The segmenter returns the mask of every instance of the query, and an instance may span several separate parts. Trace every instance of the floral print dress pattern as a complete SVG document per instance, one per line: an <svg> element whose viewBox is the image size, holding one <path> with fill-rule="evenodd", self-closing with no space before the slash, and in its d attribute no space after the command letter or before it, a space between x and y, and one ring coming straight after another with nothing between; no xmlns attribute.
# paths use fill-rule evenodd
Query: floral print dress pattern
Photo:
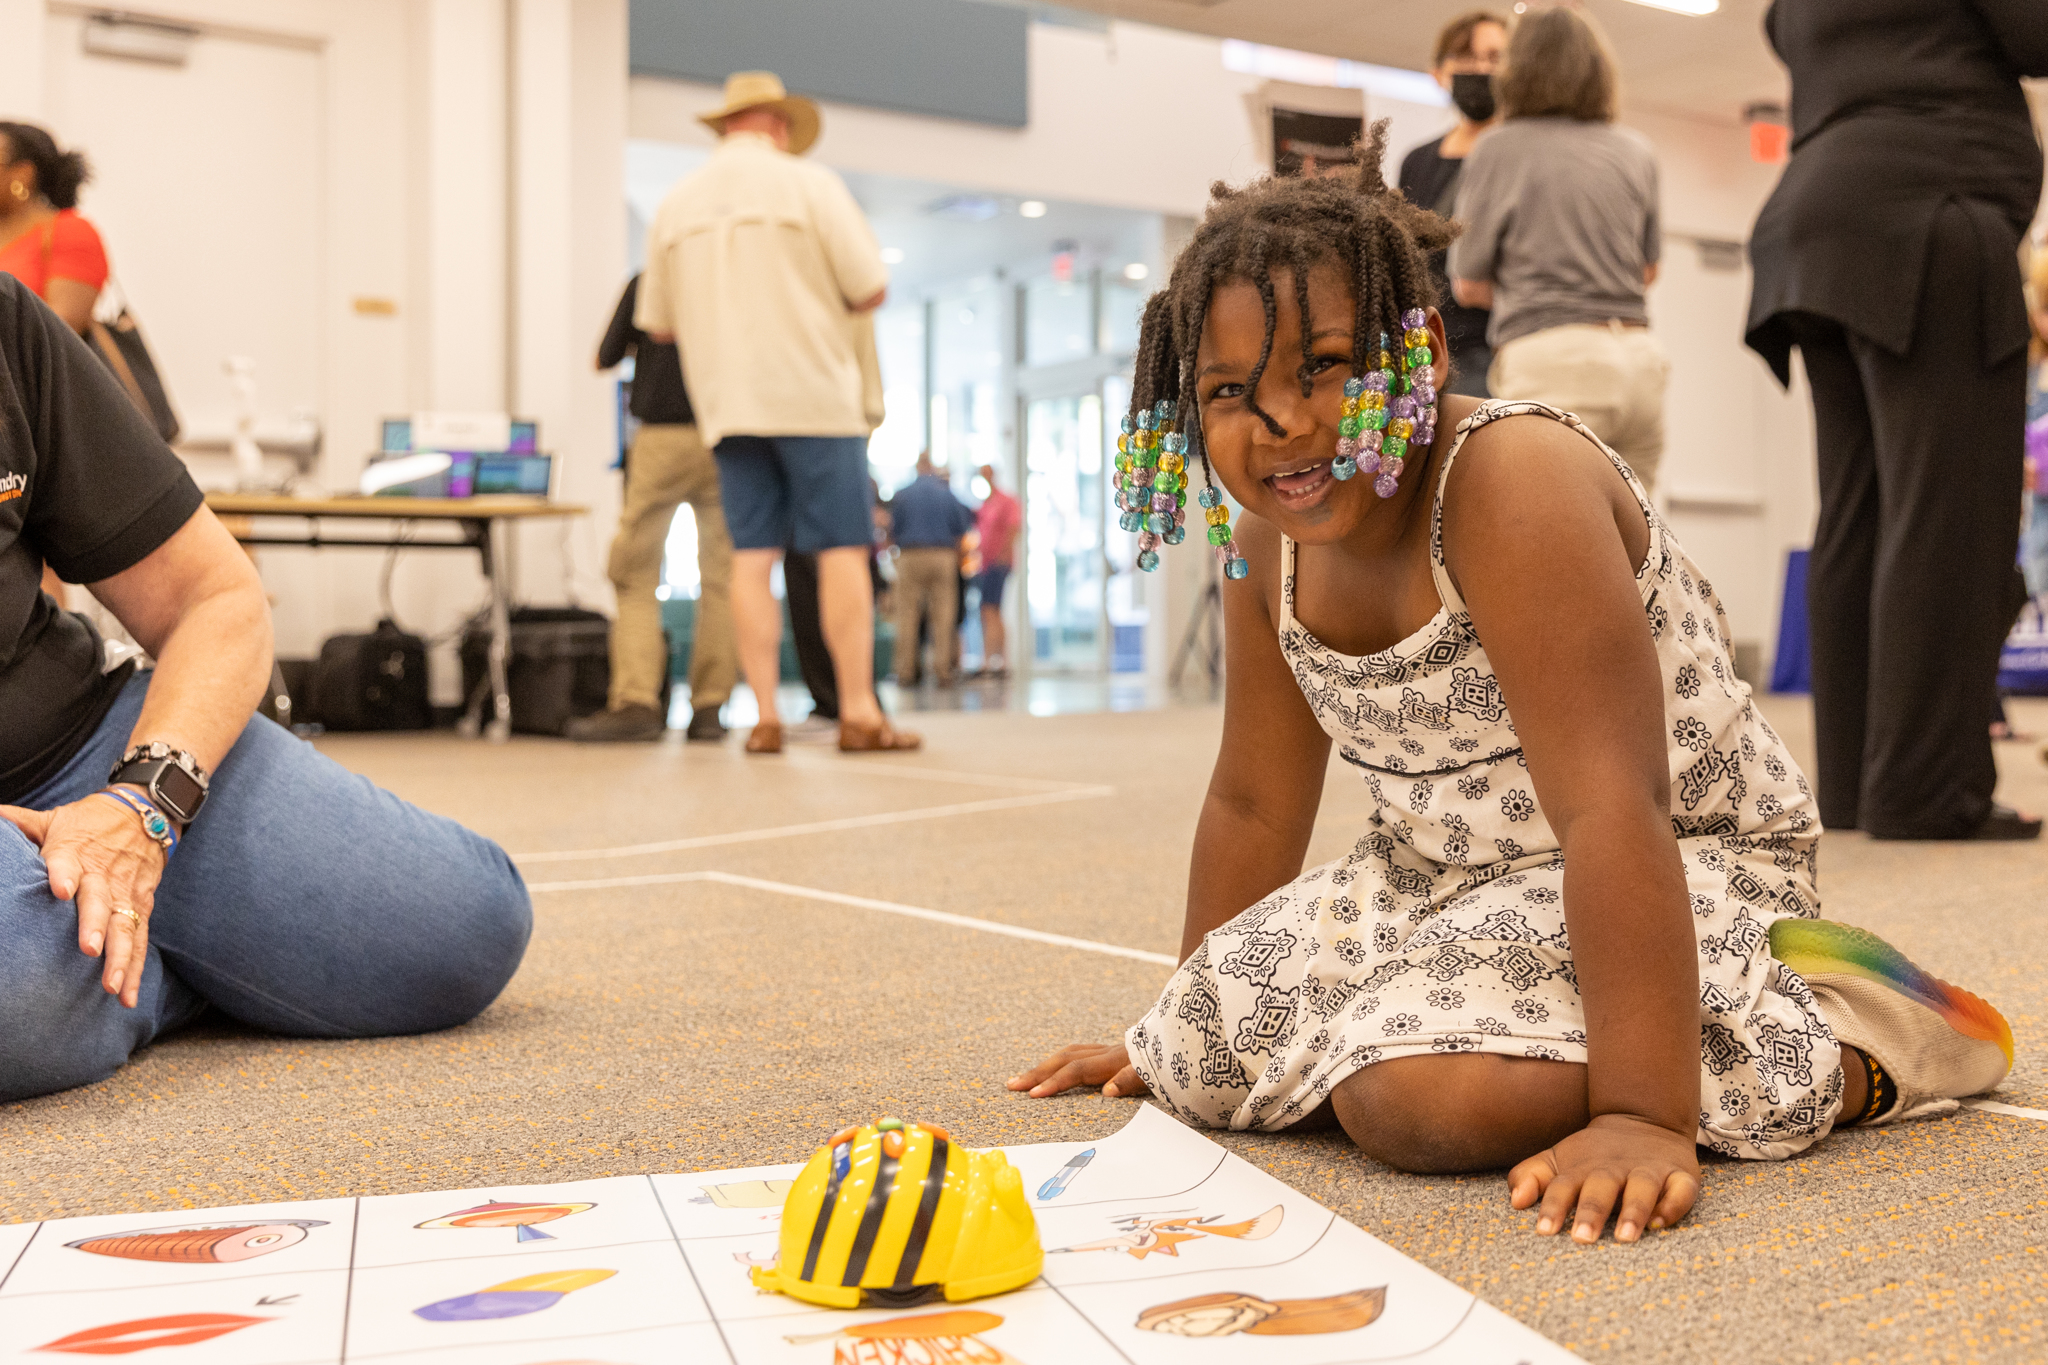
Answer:
<svg viewBox="0 0 2048 1365"><path fill-rule="evenodd" d="M1443 487L1467 435L1496 419L1535 414L1563 422L1600 445L1576 418L1535 402L1489 402L1460 424L1437 481L1430 552L1442 610L1416 634L1380 654L1350 657L1324 646L1295 619L1296 546L1283 538L1281 648L1318 720L1363 779L1377 806L1368 829L1346 856L1309 871L1209 934L1127 1038L1132 1061L1157 1096L1185 1121L1226 1128L1280 1130L1317 1108L1335 1085L1362 1068L1393 1057L1473 1052L1584 1063L1587 1039L1563 908L1564 856L1541 808L1495 673L1442 560ZM1727 621L1712 588L1681 550L1622 461L1603 445L1648 518L1650 548L1636 578L1664 681L1673 824L1686 873L1699 952L1701 1076L1698 1142L1730 1157L1782 1158L1827 1134L1842 1099L1838 1047L1803 980L1769 955L1768 929L1780 917L1816 917L1815 854L1821 829L1807 782L1734 673Z"/></svg>

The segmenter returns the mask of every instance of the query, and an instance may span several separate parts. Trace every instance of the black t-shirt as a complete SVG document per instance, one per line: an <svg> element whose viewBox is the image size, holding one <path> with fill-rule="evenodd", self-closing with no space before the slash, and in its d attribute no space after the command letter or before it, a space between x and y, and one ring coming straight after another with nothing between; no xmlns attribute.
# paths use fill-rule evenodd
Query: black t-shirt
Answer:
<svg viewBox="0 0 2048 1365"><path fill-rule="evenodd" d="M633 323L640 277L636 275L626 286L598 354L598 367L608 369L622 363L629 350L635 355L635 373L630 387L629 409L640 421L661 424L694 424L694 412L685 387L677 345L655 342Z"/></svg>
<svg viewBox="0 0 2048 1365"><path fill-rule="evenodd" d="M92 583L130 569L170 538L200 508L202 497L185 468L136 410L111 372L63 322L13 277L0 272L0 719L0 803L15 803L60 768L82 744L112 704L128 672L104 673L102 640L85 617L59 610L39 585L46 560L68 582Z"/></svg>
<svg viewBox="0 0 2048 1365"><path fill-rule="evenodd" d="M1398 186L1411 203L1450 218L1464 162L1462 158L1448 159L1440 154L1441 139L1418 146L1409 152L1402 163ZM1439 309L1453 355L1485 344L1490 311L1457 304L1450 291L1446 268L1448 251L1432 254L1430 265L1440 293Z"/></svg>

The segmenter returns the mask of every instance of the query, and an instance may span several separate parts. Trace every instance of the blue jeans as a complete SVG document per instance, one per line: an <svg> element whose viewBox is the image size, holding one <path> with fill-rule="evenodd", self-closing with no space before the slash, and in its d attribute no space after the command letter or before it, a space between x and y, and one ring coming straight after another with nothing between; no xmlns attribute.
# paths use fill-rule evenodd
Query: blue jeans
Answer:
<svg viewBox="0 0 2048 1365"><path fill-rule="evenodd" d="M0 1101L45 1094L104 1079L138 1049L213 1007L246 1024L286 1036L348 1038L422 1033L466 1022L491 1003L517 969L531 932L531 903L518 872L497 845L447 819L421 811L348 771L267 719L254 718L217 769L208 802L187 832L156 891L139 1005L129 1010L100 988L102 962L79 952L75 907L53 898L39 851L12 825L0 820ZM19 803L31 809L52 809L98 791L128 742L152 675L132 678L92 736L59 773Z"/></svg>

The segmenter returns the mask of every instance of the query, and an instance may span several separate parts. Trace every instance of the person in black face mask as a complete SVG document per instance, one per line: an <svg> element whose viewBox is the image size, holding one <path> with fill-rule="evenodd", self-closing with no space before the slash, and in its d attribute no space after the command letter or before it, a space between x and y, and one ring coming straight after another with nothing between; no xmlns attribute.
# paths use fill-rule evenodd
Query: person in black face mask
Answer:
<svg viewBox="0 0 2048 1365"><path fill-rule="evenodd" d="M1441 138L1412 149L1402 162L1398 186L1411 202L1449 217L1465 158L1478 137L1497 120L1492 73L1505 52L1507 37L1505 19L1489 11L1472 11L1452 21L1438 34L1432 74L1449 94L1460 115L1458 124ZM1493 355L1487 341L1489 311L1452 303L1446 275L1446 252L1437 252L1431 257L1453 368L1446 392L1488 398L1487 375Z"/></svg>

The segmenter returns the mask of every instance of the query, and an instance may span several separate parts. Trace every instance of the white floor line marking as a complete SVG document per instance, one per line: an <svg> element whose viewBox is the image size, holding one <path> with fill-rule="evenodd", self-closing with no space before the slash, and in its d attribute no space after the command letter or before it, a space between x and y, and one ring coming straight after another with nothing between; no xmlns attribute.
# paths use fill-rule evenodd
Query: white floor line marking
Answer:
<svg viewBox="0 0 2048 1365"><path fill-rule="evenodd" d="M558 863L655 854L787 838L807 834L826 833L955 816L1106 797L1115 793L1115 787L1097 786L873 814L783 826L609 848L518 853L511 855L520 864Z"/></svg>
<svg viewBox="0 0 2048 1365"><path fill-rule="evenodd" d="M903 777L962 785L1008 787L1031 791L1065 791L1093 785L1086 783L913 767L886 760L853 764L837 758L806 759L792 754L789 765L816 772L855 773L861 776L880 776Z"/></svg>
<svg viewBox="0 0 2048 1365"><path fill-rule="evenodd" d="M1014 938L1172 967L1179 965L1176 959L1167 955L1027 928L1010 924L724 872L699 871L533 884L527 890L537 893L696 882L714 882L914 918Z"/></svg>
<svg viewBox="0 0 2048 1365"><path fill-rule="evenodd" d="M2048 1123L2048 1110L2011 1105L1997 1101L1981 1099L1966 1099L1962 1101L1963 1107L1990 1113Z"/></svg>

